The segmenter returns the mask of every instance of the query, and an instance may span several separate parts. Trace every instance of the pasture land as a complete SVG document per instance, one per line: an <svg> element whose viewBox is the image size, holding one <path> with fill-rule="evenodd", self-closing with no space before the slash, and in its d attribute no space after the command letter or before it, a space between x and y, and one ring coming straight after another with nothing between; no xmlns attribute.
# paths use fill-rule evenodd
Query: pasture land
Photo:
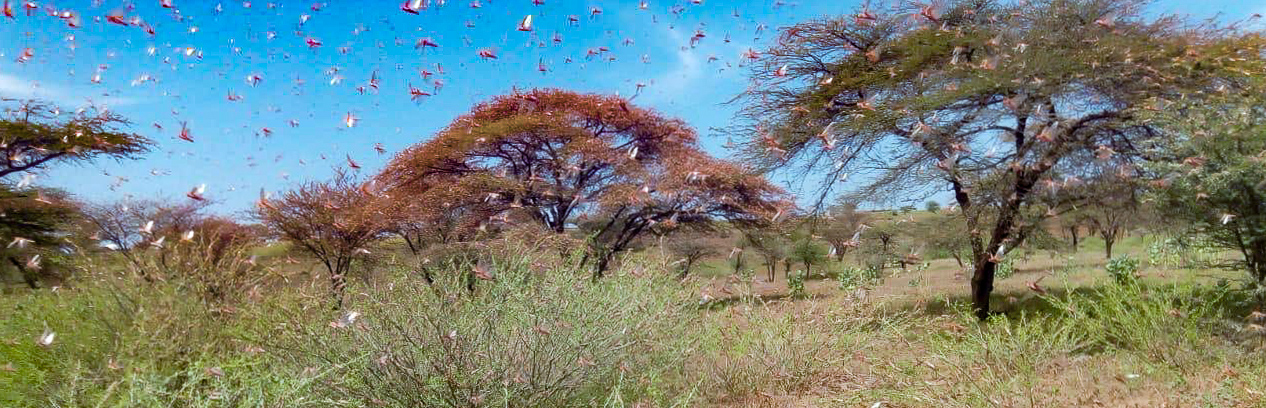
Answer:
<svg viewBox="0 0 1266 408"><path fill-rule="evenodd" d="M7 315L0 327L0 405L18 407L57 406L127 407L140 406L356 406L861 407L1264 406L1266 397L1266 339L1244 328L1252 306L1234 281L1239 274L1209 269L1177 268L1149 263L1148 239L1132 237L1119 250L1142 260L1139 280L1119 284L1108 275L1093 239L1074 254L1036 253L1015 263L1015 273L998 284L999 316L981 324L970 314L966 283L953 259L929 260L926 267L888 268L881 278L843 286L833 274L847 265L834 263L808 279L804 296L789 297L785 275L766 283L762 273L733 275L720 255L682 282L653 248L628 259L611 275L595 282L568 257L509 241L488 246L486 262L495 280L475 280L466 272L475 265L458 261L431 270L435 281L429 285L398 256L385 256L368 278L354 280L344 310L329 310L318 275L309 276L305 259L278 263L283 280L232 303L212 304L191 295L199 288L175 278L150 285L102 274L50 292L11 288L0 300ZM274 261L295 255L269 248ZM52 332L48 345L37 341Z"/></svg>

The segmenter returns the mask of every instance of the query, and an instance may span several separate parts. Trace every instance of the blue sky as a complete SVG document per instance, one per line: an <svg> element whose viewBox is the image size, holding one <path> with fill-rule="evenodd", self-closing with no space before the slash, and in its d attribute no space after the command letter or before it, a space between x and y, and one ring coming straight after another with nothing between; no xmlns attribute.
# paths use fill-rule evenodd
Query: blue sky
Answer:
<svg viewBox="0 0 1266 408"><path fill-rule="evenodd" d="M400 1L326 1L314 12L313 1L228 1L172 0L180 18L157 0L133 0L128 16L137 16L154 27L155 34L106 22L105 16L128 2L111 0L54 2L57 10L73 10L83 22L78 29L44 12L45 2L28 18L20 2L12 0L17 18L0 20L0 96L47 99L72 109L93 100L133 120L129 130L158 140L158 147L143 160L56 167L39 174L35 184L65 188L85 200L103 201L136 197L182 197L184 192L203 182L219 213L246 210L262 189L275 192L307 179L325 178L350 155L370 175L405 146L424 140L475 103L516 88L559 87L582 91L634 95L638 82L647 85L633 102L686 120L701 133L706 150L726 157L723 137L709 137L711 128L726 125L735 107L721 104L747 87L739 53L750 48L760 51L773 37L777 27L810 18L851 12L858 1L760 0L647 1L648 9L640 10L639 1L547 0L536 6L532 0L480 0L478 9L468 0L453 0L415 15L400 11ZM1160 1L1155 11L1235 19L1266 10L1266 0ZM534 15L534 32L516 31L516 25L527 14ZM195 143L177 139L182 121L188 124ZM435 94L411 102L409 85ZM440 47L415 50L414 43L429 36ZM495 51L497 60L484 60L476 54L481 48ZM28 47L35 56L24 64L16 59ZM603 47L611 51L586 59L586 51ZM691 48L690 39L698 30L707 36ZM349 129L343 121L349 113L360 119ZM377 93L367 86L374 74L380 80ZM263 77L255 87L246 82L249 74ZM321 47L308 48L306 38L320 39ZM422 68L436 74L423 80ZM379 142L387 154L374 151ZM229 101L230 92L242 99ZM100 84L91 80L99 72Z"/></svg>

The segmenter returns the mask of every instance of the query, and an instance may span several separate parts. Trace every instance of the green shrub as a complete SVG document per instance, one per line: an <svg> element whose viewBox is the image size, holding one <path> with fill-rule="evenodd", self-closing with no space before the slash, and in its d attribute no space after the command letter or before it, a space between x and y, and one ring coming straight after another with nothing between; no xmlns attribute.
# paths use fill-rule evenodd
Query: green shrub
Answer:
<svg viewBox="0 0 1266 408"><path fill-rule="evenodd" d="M837 272L836 276L840 290L847 291L851 291L860 287L864 284L865 276L865 271L859 268L853 267L846 267Z"/></svg>
<svg viewBox="0 0 1266 408"><path fill-rule="evenodd" d="M995 271L995 276L997 280L1004 280L1014 276L1015 272L1014 260L1010 258L1004 258L1002 261L997 263Z"/></svg>
<svg viewBox="0 0 1266 408"><path fill-rule="evenodd" d="M691 381L699 383L702 390L714 398L740 398L758 393L794 393L810 387L820 386L832 370L845 366L852 352L868 352L868 344L876 338L888 338L907 326L896 322L892 315L871 320L871 311L860 303L851 302L845 306L825 306L814 313L788 313L777 304L751 309L748 319L738 320L722 318L707 319L702 328L691 331L693 336L701 339L698 358L692 361L693 376ZM698 406L732 406L728 404L705 405Z"/></svg>
<svg viewBox="0 0 1266 408"><path fill-rule="evenodd" d="M787 277L788 281L789 295L793 298L802 298L805 294L805 272L797 269L796 271L788 274Z"/></svg>
<svg viewBox="0 0 1266 408"><path fill-rule="evenodd" d="M699 326L697 292L681 285L671 274L655 272L616 272L594 282L588 269L572 264L543 268L535 267L523 257L483 259L494 280L467 281L468 264L437 274L434 285L397 277L389 287L372 289L351 298L351 309L361 316L352 325L308 327L293 331L284 342L313 361L346 362L344 366L330 366L337 381L324 389L327 398L351 398L359 404L410 407L508 406L591 407L613 401L647 401L659 407L689 401L691 383L681 380L692 337L684 332ZM331 312L328 321L341 319Z"/></svg>
<svg viewBox="0 0 1266 408"><path fill-rule="evenodd" d="M1066 297L1048 297L1055 309L1064 311L1063 324L1074 327L1085 337L1080 346L1082 352L1096 352L1108 350L1124 350L1141 353L1153 361L1179 365L1205 357L1206 346L1223 309L1220 307L1228 293L1193 285L1171 285L1151 287L1144 285L1116 285L1102 285L1091 291L1074 292Z"/></svg>
<svg viewBox="0 0 1266 408"><path fill-rule="evenodd" d="M883 280L882 267L870 266L862 269L864 281L868 284L882 284Z"/></svg>
<svg viewBox="0 0 1266 408"><path fill-rule="evenodd" d="M1138 277L1137 274L1139 267L1139 260L1126 255L1120 255L1109 260L1105 267L1109 275L1119 284L1130 284L1136 282Z"/></svg>
<svg viewBox="0 0 1266 408"><path fill-rule="evenodd" d="M1024 405L1051 391L1058 394L1065 390L1050 388L1053 361L1093 359L1104 364L1080 369L1102 370L1111 375L1121 375L1122 366L1147 367L1144 375L1152 380L1171 374L1180 385L1196 372L1216 371L1227 364L1261 368L1261 363L1220 340L1219 327L1228 316L1243 316L1240 312L1225 313L1229 292L1201 285L1137 285L1093 284L1085 288L1065 294L1041 297L1039 309L1024 309L1005 318L999 317L980 325L967 304L960 304L954 324L961 328L926 337L931 354L939 361L936 378L954 378L948 388L915 389L908 402L915 406L990 406L996 404ZM1236 405L1222 399L1220 405Z"/></svg>
<svg viewBox="0 0 1266 408"><path fill-rule="evenodd" d="M1152 242L1147 246L1146 251L1149 265L1170 268L1187 268L1210 267L1219 263L1220 250L1204 240L1197 237L1179 237L1177 238L1168 238Z"/></svg>

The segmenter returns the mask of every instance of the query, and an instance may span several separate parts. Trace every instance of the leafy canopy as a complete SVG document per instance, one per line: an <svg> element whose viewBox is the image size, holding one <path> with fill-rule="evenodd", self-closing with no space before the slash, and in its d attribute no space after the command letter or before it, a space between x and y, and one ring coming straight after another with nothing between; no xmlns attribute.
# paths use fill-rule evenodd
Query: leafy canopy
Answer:
<svg viewBox="0 0 1266 408"><path fill-rule="evenodd" d="M5 156L0 162L0 178L16 173L42 167L51 162L60 161L88 161L101 157L120 159L136 158L149 151L152 141L140 135L124 132L119 129L128 124L126 119L108 110L93 108L84 108L71 112L66 112L55 106L37 101L19 101L0 99L6 104L3 115L0 119L0 152Z"/></svg>
<svg viewBox="0 0 1266 408"><path fill-rule="evenodd" d="M709 221L717 217L739 222L757 222L778 215L784 198L778 188L736 164L712 158L699 148L694 131L685 123L633 105L619 97L545 89L500 96L472 108L429 141L413 146L398 155L376 179L397 192L392 195L418 201L434 211L463 211L504 225L525 216L558 233L579 221L590 220L588 231L594 235L600 271L613 254L624 250L642 233L663 233L680 225Z"/></svg>
<svg viewBox="0 0 1266 408"><path fill-rule="evenodd" d="M1170 114L1158 115L1158 121L1165 123L1174 136L1164 151L1166 157L1150 166L1157 176L1155 194L1156 206L1164 216L1186 221L1190 228L1187 232L1203 236L1219 247L1235 251L1242 256L1236 266L1247 270L1258 284L1266 283L1266 120L1266 100L1259 91L1241 95L1229 94L1205 103L1189 105ZM1255 89L1262 89L1259 81L1253 84Z"/></svg>
<svg viewBox="0 0 1266 408"><path fill-rule="evenodd" d="M1142 11L1147 2L1128 0L1037 0L1021 2L994 0L957 0L935 7L903 6L805 22L783 29L776 44L750 67L753 86L735 100L743 104L734 132L748 136L745 148L747 160L771 168L786 168L826 176L821 191L823 198L850 173L865 181L850 191L858 199L880 202L922 197L948 186L967 223L977 270L973 279L978 312L985 317L996 258L1022 243L1043 218L1073 206L1077 202L1037 199L1076 181L1083 159L1101 160L1128 174L1143 148L1158 137L1155 127L1140 120L1144 112L1167 109L1176 101L1199 98L1263 72L1261 36L1232 27L1191 24L1177 17L1148 18Z"/></svg>

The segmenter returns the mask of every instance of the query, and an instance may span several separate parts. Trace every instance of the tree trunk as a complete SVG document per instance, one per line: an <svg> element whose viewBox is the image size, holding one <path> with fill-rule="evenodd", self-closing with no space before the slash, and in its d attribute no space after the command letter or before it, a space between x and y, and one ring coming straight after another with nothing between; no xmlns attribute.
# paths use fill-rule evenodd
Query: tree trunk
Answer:
<svg viewBox="0 0 1266 408"><path fill-rule="evenodd" d="M419 249L417 244L415 244L413 240L409 234L405 232L398 232L399 235L404 239L411 254L415 257L419 255Z"/></svg>
<svg viewBox="0 0 1266 408"><path fill-rule="evenodd" d="M1257 286L1255 293L1255 299L1259 308L1266 305L1266 290L1262 290L1266 287L1266 242L1258 241L1248 248L1242 247L1247 265Z"/></svg>
<svg viewBox="0 0 1266 408"><path fill-rule="evenodd" d="M1254 277L1259 285L1266 284L1266 242L1261 242L1259 241L1250 252L1251 257L1248 261Z"/></svg>
<svg viewBox="0 0 1266 408"><path fill-rule="evenodd" d="M38 277L34 273L30 273L22 262L12 256L7 259L15 266L21 275L24 282L28 285L30 289L38 289Z"/></svg>
<svg viewBox="0 0 1266 408"><path fill-rule="evenodd" d="M429 269L424 266L420 268L423 276L423 277L428 286L434 286L434 282L433 277Z"/></svg>
<svg viewBox="0 0 1266 408"><path fill-rule="evenodd" d="M1072 252L1076 253L1078 249L1079 243L1078 226L1069 227L1069 230L1072 241Z"/></svg>
<svg viewBox="0 0 1266 408"><path fill-rule="evenodd" d="M1105 249L1106 259L1111 260L1113 256L1112 249L1114 244L1115 238L1111 238L1105 237L1104 241Z"/></svg>
<svg viewBox="0 0 1266 408"><path fill-rule="evenodd" d="M685 279L688 275L691 269L695 259L691 257L687 257L683 268L680 274L679 279Z"/></svg>
<svg viewBox="0 0 1266 408"><path fill-rule="evenodd" d="M959 268L963 268L964 266L962 258L962 255L956 252L953 253L953 258L954 258Z"/></svg>
<svg viewBox="0 0 1266 408"><path fill-rule="evenodd" d="M805 267L805 276L806 278L811 275L811 263L807 260L803 262L803 263Z"/></svg>
<svg viewBox="0 0 1266 408"><path fill-rule="evenodd" d="M614 253L608 253L601 255L597 263L594 273L593 278L595 281L603 277L605 273L609 268L613 257L614 257Z"/></svg>
<svg viewBox="0 0 1266 408"><path fill-rule="evenodd" d="M334 306L334 310L340 310L343 305L344 291L346 284L346 280L344 276L335 274L331 276L331 287Z"/></svg>
<svg viewBox="0 0 1266 408"><path fill-rule="evenodd" d="M990 314L990 296L993 290L993 286L996 269L996 263L984 256L984 259L978 259L971 282L973 309L977 317L982 321L987 319Z"/></svg>

